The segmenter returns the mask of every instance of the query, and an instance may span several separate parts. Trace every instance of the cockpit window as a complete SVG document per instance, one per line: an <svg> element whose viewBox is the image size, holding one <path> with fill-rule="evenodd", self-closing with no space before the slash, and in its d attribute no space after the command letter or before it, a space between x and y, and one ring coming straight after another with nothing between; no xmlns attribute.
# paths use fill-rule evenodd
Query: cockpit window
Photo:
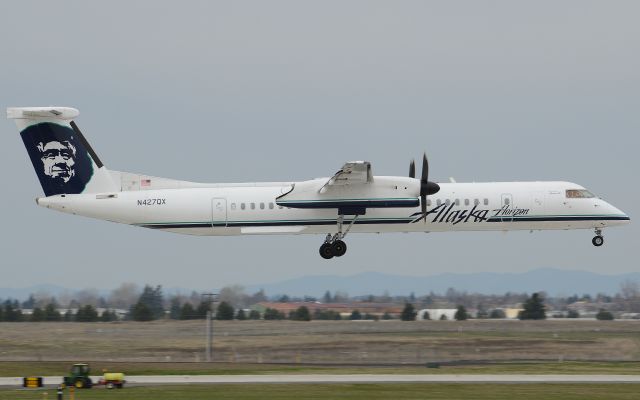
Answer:
<svg viewBox="0 0 640 400"><path fill-rule="evenodd" d="M591 198L595 197L592 193L587 190L579 189L581 190L575 189L568 189L570 190L566 190L566 197L569 198Z"/></svg>

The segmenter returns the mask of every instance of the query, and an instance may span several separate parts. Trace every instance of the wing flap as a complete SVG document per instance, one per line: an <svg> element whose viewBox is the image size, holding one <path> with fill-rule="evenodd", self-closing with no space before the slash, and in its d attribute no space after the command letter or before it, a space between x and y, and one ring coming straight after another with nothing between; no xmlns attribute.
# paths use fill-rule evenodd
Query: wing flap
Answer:
<svg viewBox="0 0 640 400"><path fill-rule="evenodd" d="M342 168L331 177L321 189L322 190L329 186L333 186L370 183L373 181L373 176L370 162L366 161L352 161L344 164Z"/></svg>

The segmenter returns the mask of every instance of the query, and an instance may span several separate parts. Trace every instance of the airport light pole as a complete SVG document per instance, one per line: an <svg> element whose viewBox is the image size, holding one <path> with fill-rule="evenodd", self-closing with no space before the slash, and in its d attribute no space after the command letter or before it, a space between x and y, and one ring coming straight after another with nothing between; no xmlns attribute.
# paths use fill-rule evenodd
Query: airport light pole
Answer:
<svg viewBox="0 0 640 400"><path fill-rule="evenodd" d="M206 316L206 351L205 349L206 357L206 361L210 363L213 359L213 323L212 319L213 315L213 304L218 293L202 293L201 296L203 299L207 299L209 305L208 310Z"/></svg>

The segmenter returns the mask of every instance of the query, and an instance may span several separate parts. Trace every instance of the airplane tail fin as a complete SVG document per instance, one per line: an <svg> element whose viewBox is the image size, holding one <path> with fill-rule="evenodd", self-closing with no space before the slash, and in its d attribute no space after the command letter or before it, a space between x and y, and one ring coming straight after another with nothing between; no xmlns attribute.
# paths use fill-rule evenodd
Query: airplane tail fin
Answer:
<svg viewBox="0 0 640 400"><path fill-rule="evenodd" d="M79 113L78 109L63 107L21 107L19 108L7 108L7 118L14 119L39 180L46 196L62 194L96 193L117 191L121 190L114 182L110 174L81 132L73 120Z"/></svg>

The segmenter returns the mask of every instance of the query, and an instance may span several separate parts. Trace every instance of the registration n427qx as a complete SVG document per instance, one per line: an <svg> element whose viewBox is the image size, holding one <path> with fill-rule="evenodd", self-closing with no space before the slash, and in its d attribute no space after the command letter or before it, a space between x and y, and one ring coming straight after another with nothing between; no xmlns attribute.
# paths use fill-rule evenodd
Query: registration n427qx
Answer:
<svg viewBox="0 0 640 400"><path fill-rule="evenodd" d="M415 163L411 162L408 176L374 176L369 161L349 161L330 177L298 182L227 183L206 184L162 178L142 174L107 170L74 121L79 114L77 109L64 107L7 108L7 118L14 119L45 194L36 200L38 205L68 213L170 232L197 235L320 234L325 236L319 254L326 259L343 256L348 248L344 240L348 233L540 230L592 229L596 233L591 242L597 247L603 244L602 228L629 223L630 219L625 213L575 183L558 181L540 182L440 183L430 182L427 156L423 157L420 175L416 177Z"/></svg>

